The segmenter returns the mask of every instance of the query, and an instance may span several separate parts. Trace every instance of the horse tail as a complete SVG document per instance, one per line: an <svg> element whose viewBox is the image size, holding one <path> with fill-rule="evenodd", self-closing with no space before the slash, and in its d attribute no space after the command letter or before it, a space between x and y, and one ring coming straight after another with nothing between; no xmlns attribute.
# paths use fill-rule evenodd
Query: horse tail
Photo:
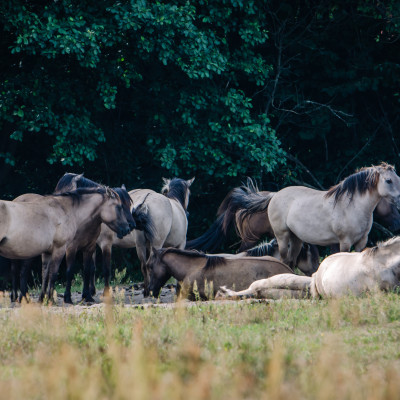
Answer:
<svg viewBox="0 0 400 400"><path fill-rule="evenodd" d="M233 223L238 236L245 242L255 242L259 240L259 237L252 232L250 225L246 222L253 214L265 211L268 207L270 201L275 193L271 192L267 194L260 194L257 186L249 177L247 180L247 184L231 190L220 205L217 214L219 216L224 215L223 224L223 230L226 235L229 228Z"/></svg>
<svg viewBox="0 0 400 400"><path fill-rule="evenodd" d="M218 248L223 244L226 239L226 236L223 230L223 224L224 214L217 218L217 219L204 234L197 238L187 242L185 249L194 249L204 251L210 251L212 252Z"/></svg>
<svg viewBox="0 0 400 400"><path fill-rule="evenodd" d="M150 193L148 193L144 199L142 203L132 209L132 216L136 223L136 229L144 232L146 240L152 242L155 236L155 226L148 212L148 208L145 202Z"/></svg>

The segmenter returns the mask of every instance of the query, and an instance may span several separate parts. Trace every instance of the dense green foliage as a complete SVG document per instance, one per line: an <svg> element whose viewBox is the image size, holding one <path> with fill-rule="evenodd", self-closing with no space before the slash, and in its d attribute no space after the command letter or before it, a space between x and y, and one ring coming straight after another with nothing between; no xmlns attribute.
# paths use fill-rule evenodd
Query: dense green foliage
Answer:
<svg viewBox="0 0 400 400"><path fill-rule="evenodd" d="M189 237L193 237L206 229L223 197L247 176L255 177L264 188L273 190L291 183L305 183L321 188L330 186L359 167L382 161L396 163L400 160L398 138L400 108L398 83L400 79L399 0L317 1L205 0L133 1L45 1L5 0L0 3L1 34L0 39L0 186L3 199L25 192L50 193L64 171L83 172L90 178L114 186L123 182L129 187L148 187L159 190L162 176L196 177L191 205Z"/></svg>

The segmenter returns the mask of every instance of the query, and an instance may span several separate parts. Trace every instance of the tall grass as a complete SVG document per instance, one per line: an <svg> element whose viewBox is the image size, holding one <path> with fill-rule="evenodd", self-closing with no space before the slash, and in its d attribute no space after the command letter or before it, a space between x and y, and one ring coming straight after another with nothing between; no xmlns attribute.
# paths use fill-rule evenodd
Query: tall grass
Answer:
<svg viewBox="0 0 400 400"><path fill-rule="evenodd" d="M286 300L268 303L197 304L190 307L179 305L173 309L157 308L141 309L119 306L65 309L27 305L17 309L0 309L0 398L15 399L217 399L223 398L236 399L398 399L400 392L400 298L394 294L379 294L359 299L349 297L333 301L300 301Z"/></svg>

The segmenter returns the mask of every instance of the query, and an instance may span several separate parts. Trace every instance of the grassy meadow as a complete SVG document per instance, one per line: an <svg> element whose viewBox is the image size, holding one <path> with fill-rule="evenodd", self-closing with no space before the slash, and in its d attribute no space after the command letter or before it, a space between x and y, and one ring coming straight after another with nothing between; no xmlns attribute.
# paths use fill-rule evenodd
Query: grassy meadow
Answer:
<svg viewBox="0 0 400 400"><path fill-rule="evenodd" d="M241 399L398 399L400 395L400 304L398 294L373 294L359 299L349 297L339 300L284 300L272 302L245 302L177 304L174 308L135 308L124 305L62 308L27 305L13 309L3 307L0 311L0 398L13 399Z"/></svg>

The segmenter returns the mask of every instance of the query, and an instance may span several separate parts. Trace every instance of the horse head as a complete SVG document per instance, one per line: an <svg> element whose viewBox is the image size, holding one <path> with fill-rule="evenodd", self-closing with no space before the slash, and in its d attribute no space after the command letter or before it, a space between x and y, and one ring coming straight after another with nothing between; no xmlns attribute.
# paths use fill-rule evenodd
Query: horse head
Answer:
<svg viewBox="0 0 400 400"><path fill-rule="evenodd" d="M186 212L189 204L190 189L189 189L196 177L191 178L193 179L186 180L179 178L168 179L164 178L163 179L164 184L161 191L162 194L171 199L177 200L182 206Z"/></svg>
<svg viewBox="0 0 400 400"><path fill-rule="evenodd" d="M125 236L130 233L131 229L124 209L122 201L118 193L114 190L107 187L105 188L99 188L98 192L102 194L105 200L101 208L100 213L101 218L104 223L112 230L117 233L117 237L121 239ZM132 215L130 215L130 209L128 213L130 217L129 219L133 221Z"/></svg>
<svg viewBox="0 0 400 400"><path fill-rule="evenodd" d="M374 167L379 175L379 178L377 184L377 189L380 196L387 199L393 203L399 208L400 206L400 177L396 173L394 167L383 162L380 166Z"/></svg>
<svg viewBox="0 0 400 400"><path fill-rule="evenodd" d="M136 222L131 211L131 208L132 200L127 191L125 185L123 185L119 188L115 188L113 189L118 195L121 201L123 211L126 219L129 225L130 231L131 231L136 228Z"/></svg>

